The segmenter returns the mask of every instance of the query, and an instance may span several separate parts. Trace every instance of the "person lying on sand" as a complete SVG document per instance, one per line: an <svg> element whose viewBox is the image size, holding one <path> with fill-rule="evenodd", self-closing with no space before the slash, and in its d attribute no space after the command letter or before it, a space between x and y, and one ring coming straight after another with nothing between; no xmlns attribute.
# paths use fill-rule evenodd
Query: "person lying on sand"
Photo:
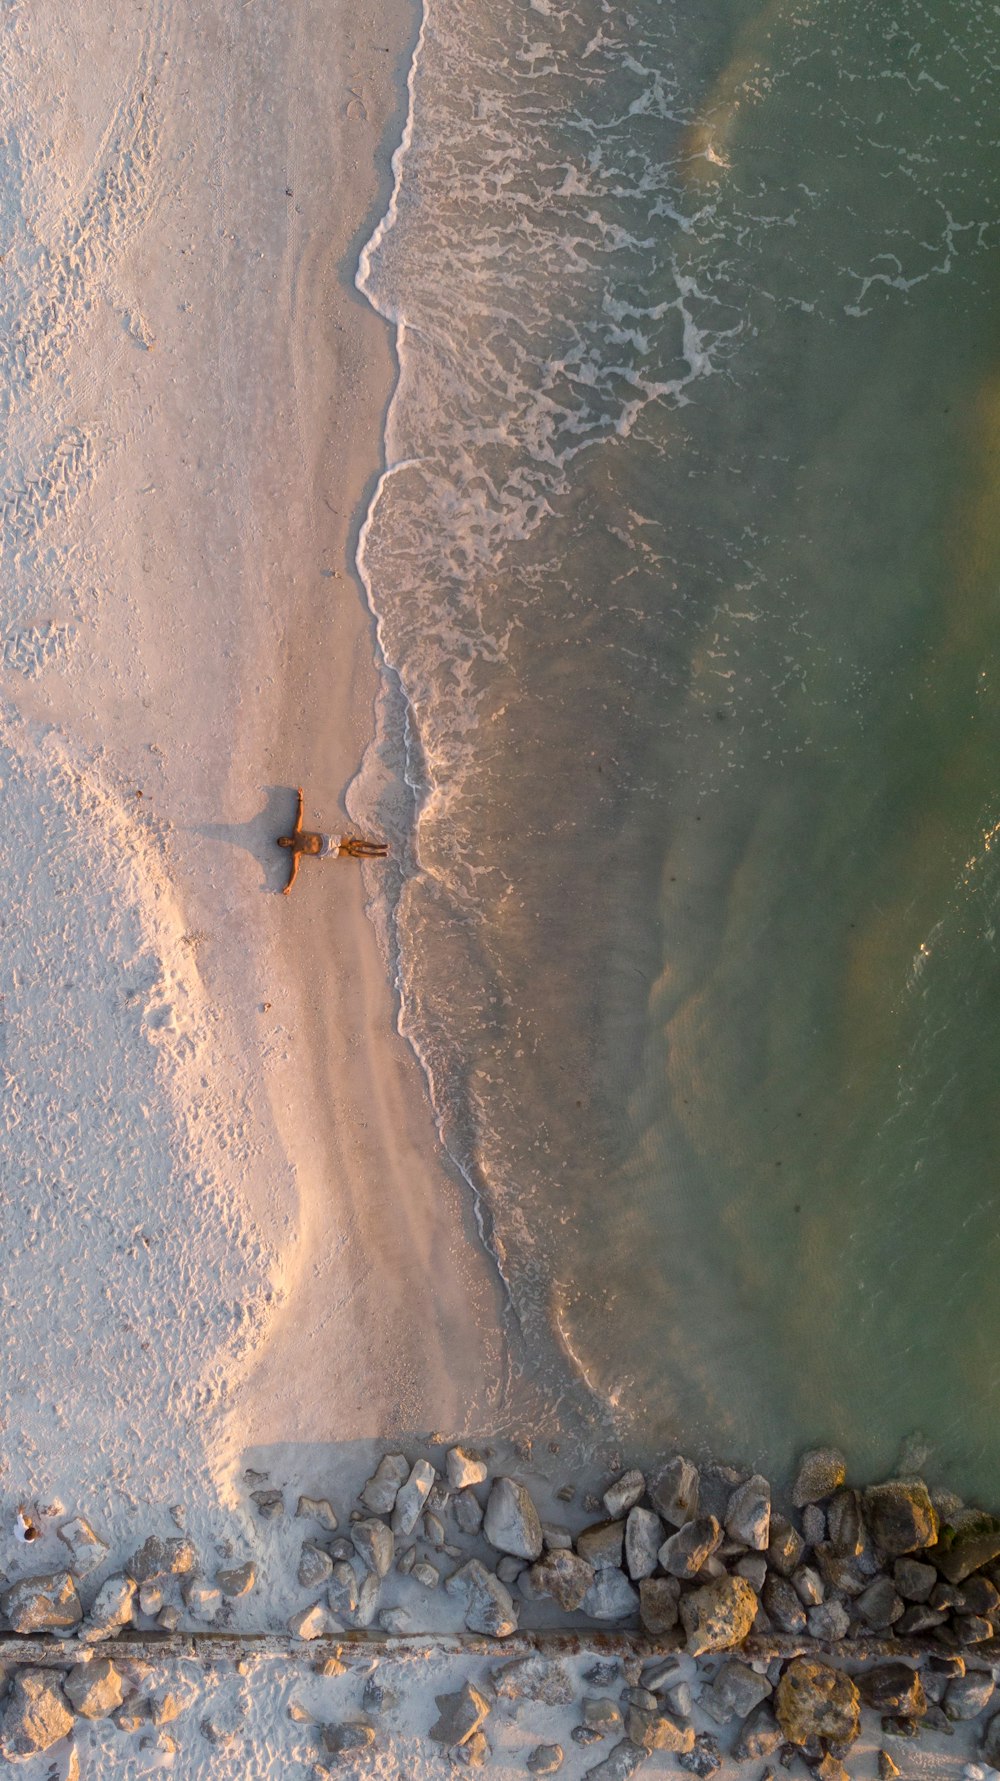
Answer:
<svg viewBox="0 0 1000 1781"><path fill-rule="evenodd" d="M278 837L277 844L292 851L288 881L281 894L288 895L296 878L301 856L324 857L380 858L388 855L388 844L354 836L334 836L318 832L305 831L302 826L303 818L303 791L300 786L297 793L297 805L295 823L291 834Z"/></svg>

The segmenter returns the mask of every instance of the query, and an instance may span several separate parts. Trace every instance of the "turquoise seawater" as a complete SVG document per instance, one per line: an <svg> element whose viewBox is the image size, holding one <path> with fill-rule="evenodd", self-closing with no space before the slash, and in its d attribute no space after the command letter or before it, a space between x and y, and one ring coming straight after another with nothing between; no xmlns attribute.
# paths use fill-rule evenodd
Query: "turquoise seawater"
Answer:
<svg viewBox="0 0 1000 1781"><path fill-rule="evenodd" d="M359 547L414 795L404 881L390 914L405 1029L426 1067L443 1140L467 1176L510 1297L516 1356L554 1409L576 1394L613 1418L637 1453L671 1442L780 1470L806 1440L836 1438L868 1475L889 1465L902 1436L924 1430L939 1474L992 1499L999 1495L1000 971L1000 325L1000 13L978 0L721 0L616 6L595 0L427 0L391 208L362 255L358 284L397 328L400 374L386 438L387 463Z"/></svg>

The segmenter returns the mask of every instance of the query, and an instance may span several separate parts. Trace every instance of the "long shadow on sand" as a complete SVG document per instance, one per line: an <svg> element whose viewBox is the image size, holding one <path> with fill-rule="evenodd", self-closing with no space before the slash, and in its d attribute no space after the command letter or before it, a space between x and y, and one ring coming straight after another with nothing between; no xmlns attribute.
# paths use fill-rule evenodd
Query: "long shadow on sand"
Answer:
<svg viewBox="0 0 1000 1781"><path fill-rule="evenodd" d="M276 845L277 835L289 832L294 821L296 802L296 787L271 785L264 788L266 795L263 807L257 815L242 823L210 823L189 825L189 831L206 839L239 848L253 856L261 865L265 880L260 887L265 894L283 890L288 874L288 857Z"/></svg>

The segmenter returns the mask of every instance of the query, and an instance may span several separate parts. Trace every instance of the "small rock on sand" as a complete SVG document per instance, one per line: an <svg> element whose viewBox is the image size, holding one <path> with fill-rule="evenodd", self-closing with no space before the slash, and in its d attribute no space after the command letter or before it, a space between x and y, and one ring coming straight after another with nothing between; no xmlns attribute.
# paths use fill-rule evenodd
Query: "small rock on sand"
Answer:
<svg viewBox="0 0 1000 1781"><path fill-rule="evenodd" d="M626 1739L618 1743L605 1759L585 1772L590 1781L627 1781L647 1759L648 1754L646 1750Z"/></svg>
<svg viewBox="0 0 1000 1781"><path fill-rule="evenodd" d="M921 1679L917 1671L900 1661L876 1665L858 1677L858 1687L863 1700L880 1713L906 1719L923 1717L928 1708Z"/></svg>
<svg viewBox="0 0 1000 1781"><path fill-rule="evenodd" d="M78 1517L63 1525L58 1531L58 1537L68 1548L73 1558L73 1571L77 1578L85 1578L100 1566L108 1555L108 1546L96 1533L85 1518Z"/></svg>
<svg viewBox="0 0 1000 1781"><path fill-rule="evenodd" d="M747 1716L739 1731L733 1746L733 1754L737 1761L762 1760L769 1756L783 1742L783 1734L778 1724L769 1700L764 1700Z"/></svg>
<svg viewBox="0 0 1000 1781"><path fill-rule="evenodd" d="M372 1514L390 1514L394 1508L399 1490L410 1474L410 1465L405 1456L400 1454L387 1454L380 1460L372 1477L368 1479L361 1493L360 1500Z"/></svg>
<svg viewBox="0 0 1000 1781"><path fill-rule="evenodd" d="M82 1609L73 1578L68 1572L58 1572L35 1577L24 1578L0 1594L0 1609L15 1633L28 1634L44 1631L58 1631L75 1626L82 1620Z"/></svg>
<svg viewBox="0 0 1000 1781"><path fill-rule="evenodd" d="M335 1562L328 1552L312 1542L305 1542L302 1547L297 1572L297 1580L301 1588L312 1589L325 1583L331 1576Z"/></svg>
<svg viewBox="0 0 1000 1781"><path fill-rule="evenodd" d="M821 1502L834 1493L846 1480L846 1460L839 1450L830 1447L807 1451L801 1459L793 1491L792 1501L796 1509Z"/></svg>
<svg viewBox="0 0 1000 1781"><path fill-rule="evenodd" d="M435 1696L439 1717L429 1730L429 1737L434 1741L450 1748L462 1746L478 1731L490 1712L490 1702L467 1680L457 1692Z"/></svg>
<svg viewBox="0 0 1000 1781"><path fill-rule="evenodd" d="M534 1775L546 1776L558 1772L564 1762L564 1750L557 1744L538 1745L529 1755L526 1762L527 1771Z"/></svg>
<svg viewBox="0 0 1000 1781"><path fill-rule="evenodd" d="M327 1751L335 1756L358 1755L374 1746L376 1735L374 1727L366 1720L355 1721L326 1725L322 1731L323 1743Z"/></svg>
<svg viewBox="0 0 1000 1781"><path fill-rule="evenodd" d="M296 1518L313 1520L329 1532L337 1532L338 1520L332 1506L327 1499L314 1498L307 1496L299 1496L296 1509Z"/></svg>
<svg viewBox="0 0 1000 1781"><path fill-rule="evenodd" d="M219 1571L216 1575L216 1581L223 1595L236 1600L246 1595L254 1588L256 1581L256 1568L251 1560L240 1566Z"/></svg>
<svg viewBox="0 0 1000 1781"><path fill-rule="evenodd" d="M284 1513L284 1501L282 1492L275 1489L262 1489L250 1493L251 1499L255 1506L260 1519L268 1521L276 1520L282 1517Z"/></svg>
<svg viewBox="0 0 1000 1781"><path fill-rule="evenodd" d="M734 1718L742 1720L772 1694L771 1682L739 1660L728 1660L722 1666L710 1686L701 1693L700 1706L719 1724L725 1724Z"/></svg>
<svg viewBox="0 0 1000 1781"><path fill-rule="evenodd" d="M106 1716L123 1703L123 1678L110 1659L99 1659L93 1662L77 1664L63 1680L64 1691L77 1713L88 1719L98 1719Z"/></svg>
<svg viewBox="0 0 1000 1781"><path fill-rule="evenodd" d="M543 1547L541 1524L535 1506L527 1489L515 1479L502 1476L495 1480L490 1492L484 1517L483 1528L486 1539L499 1550L532 1561L540 1557Z"/></svg>
<svg viewBox="0 0 1000 1781"><path fill-rule="evenodd" d="M15 1761L46 1750L70 1733L74 1723L74 1717L56 1674L45 1669L25 1668L16 1670L11 1691L5 1702L0 1730L0 1751L9 1760Z"/></svg>
<svg viewBox="0 0 1000 1781"><path fill-rule="evenodd" d="M446 1455L446 1468L448 1479L452 1489L457 1491L484 1482L487 1476L487 1465L478 1453L471 1449L456 1445Z"/></svg>

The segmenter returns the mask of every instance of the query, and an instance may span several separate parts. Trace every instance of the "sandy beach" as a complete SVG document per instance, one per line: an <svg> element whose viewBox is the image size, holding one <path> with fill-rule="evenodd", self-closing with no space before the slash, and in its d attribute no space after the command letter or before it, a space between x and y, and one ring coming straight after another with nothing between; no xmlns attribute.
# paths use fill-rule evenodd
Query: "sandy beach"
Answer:
<svg viewBox="0 0 1000 1781"><path fill-rule="evenodd" d="M16 943L3 959L8 1095L4 1160L20 1191L8 1195L4 1392L4 1496L86 1503L115 1538L123 1515L175 1502L204 1517L252 1447L343 1443L379 1433L481 1420L497 1373L494 1290L461 1188L440 1163L421 1076L401 1038L354 862L306 863L291 898L280 897L287 862L273 844L305 786L307 825L346 828L344 796L373 734L376 681L371 623L352 569L357 529L380 465L382 424L394 374L390 333L352 286L358 247L385 207L416 18L409 6L379 4L364 17L318 4L151 5L90 15L66 0L8 10L1 82L9 128L2 194L6 435L3 516L4 677L1 716L8 808L2 863ZM49 1278L37 1285L39 1242Z"/></svg>

